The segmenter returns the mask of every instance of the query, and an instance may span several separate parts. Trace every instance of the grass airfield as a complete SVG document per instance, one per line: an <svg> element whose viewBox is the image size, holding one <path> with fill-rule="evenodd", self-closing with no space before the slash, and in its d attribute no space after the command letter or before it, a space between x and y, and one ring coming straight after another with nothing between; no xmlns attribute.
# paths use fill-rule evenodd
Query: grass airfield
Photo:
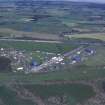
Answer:
<svg viewBox="0 0 105 105"><path fill-rule="evenodd" d="M99 45L101 46L94 46L94 45L90 47L93 48L94 48L96 52L93 56L89 57L86 61L82 62L77 65L65 68L65 70L62 70L54 72L42 73L34 74L14 73L0 73L0 84L1 84L0 88L1 94L0 98L2 101L1 100L1 105L7 104L6 105L17 103L15 104L18 105L39 105L41 102L46 103L49 105L51 104L52 105L57 103L63 103L61 102L67 103L67 105L71 104L72 105L77 105L75 104L80 103L82 104L88 99L95 96L96 92L94 89L94 86L89 84L88 83L90 83L89 81L95 81L96 80L101 79L103 80L105 76L104 58L105 54L104 52L105 50L105 46ZM31 93L31 98L29 99L27 95ZM11 97L13 97L15 98L9 99L10 94L11 92ZM68 81L68 83L62 84L63 80L64 82ZM33 101L34 98L34 100L38 99L40 101ZM85 81L88 81L88 82L85 85ZM27 90L27 94L26 96L25 93ZM19 94L22 94L20 98ZM84 81L82 84L81 81ZM22 93L22 90L23 91L25 92ZM82 92L81 93L81 94L78 93ZM76 84L74 83L77 82ZM47 95L46 93L47 91ZM55 99L56 97L56 101Z"/></svg>

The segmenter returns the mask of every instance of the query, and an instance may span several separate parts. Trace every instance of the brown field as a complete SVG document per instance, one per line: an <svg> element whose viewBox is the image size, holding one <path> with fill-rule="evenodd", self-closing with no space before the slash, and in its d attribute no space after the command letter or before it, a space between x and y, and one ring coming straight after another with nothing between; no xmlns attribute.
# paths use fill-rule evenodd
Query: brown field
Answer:
<svg viewBox="0 0 105 105"><path fill-rule="evenodd" d="M0 35L4 36L5 37L30 37L38 39L52 40L60 40L60 37L56 35L52 34L41 33L33 32L29 32L17 31L12 29L6 28L0 28Z"/></svg>

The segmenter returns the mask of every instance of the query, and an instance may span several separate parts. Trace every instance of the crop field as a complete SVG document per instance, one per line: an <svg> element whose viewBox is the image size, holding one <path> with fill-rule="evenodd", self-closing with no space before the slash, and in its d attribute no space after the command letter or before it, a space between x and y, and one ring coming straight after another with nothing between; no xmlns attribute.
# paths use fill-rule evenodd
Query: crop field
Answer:
<svg viewBox="0 0 105 105"><path fill-rule="evenodd" d="M88 38L92 39L96 39L100 40L105 41L105 33L98 33L94 34L78 34L72 35L68 35L66 36L70 38L71 39L73 38L76 39L74 38L79 39L83 38L86 39L90 39Z"/></svg>

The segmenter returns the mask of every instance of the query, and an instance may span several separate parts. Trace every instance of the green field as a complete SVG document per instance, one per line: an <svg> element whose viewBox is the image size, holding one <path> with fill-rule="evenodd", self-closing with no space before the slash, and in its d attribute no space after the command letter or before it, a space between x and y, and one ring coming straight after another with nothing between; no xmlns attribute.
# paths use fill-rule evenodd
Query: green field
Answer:
<svg viewBox="0 0 105 105"><path fill-rule="evenodd" d="M35 100L33 101L34 98L30 97L31 98L27 98L27 95L22 95L25 93L18 95L20 94L16 94L23 91L25 90L23 89L27 89L27 91L32 93L34 95L32 96L40 97L43 101L44 102L48 103L48 98L53 97L57 98L56 97L60 98L61 102L60 100L60 103L64 102L62 103L67 103L72 105L76 105L77 102L81 103L94 96L95 94L95 93L92 87L87 85L79 84L67 84L51 85L33 85L27 84L29 85L18 85L18 90L15 90L16 87L14 85L14 89L12 88L5 85L0 86L0 105L15 105L13 104L18 105L38 105L36 100L36 103ZM62 98L65 97L65 99Z"/></svg>
<svg viewBox="0 0 105 105"><path fill-rule="evenodd" d="M92 80L92 79L94 80L100 78L104 78L105 76L105 69L103 69L95 67L90 67L90 68L86 66L81 66L83 67L78 66L78 67L63 71L60 71L43 74L31 74L25 75L27 74L22 74L16 73L18 74L10 73L0 73L0 83L3 84L11 82L13 80L15 80L23 83L30 84L37 84L41 83L45 81L49 81L52 80L50 81L61 80L68 80L66 81L70 80L68 81L74 80L72 81L79 80Z"/></svg>
<svg viewBox="0 0 105 105"><path fill-rule="evenodd" d="M39 96L43 99L44 99L48 98L52 96L59 97L68 96L66 97L67 99L66 98L67 103L68 103L72 105L77 102L82 102L95 95L95 93L91 86L80 84L58 84L60 85L54 84L56 85L24 85L25 88L32 92L34 93L32 94L37 94Z"/></svg>
<svg viewBox="0 0 105 105"><path fill-rule="evenodd" d="M79 34L69 35L65 36L67 35L64 36L67 37L71 39L82 39L80 38L89 39L96 39L100 40L105 41L105 33L97 33L95 34Z"/></svg>
<svg viewBox="0 0 105 105"><path fill-rule="evenodd" d="M38 50L47 52L58 53L64 53L68 51L73 50L73 49L78 47L78 45L68 44L63 44L65 43L60 44L48 43L42 43L28 42L24 42L18 41L16 42L12 41L14 42L10 41L12 42L8 41L0 41L0 47L3 48L1 47L6 48L13 48L21 50L32 51L37 51Z"/></svg>
<svg viewBox="0 0 105 105"><path fill-rule="evenodd" d="M94 66L100 67L104 67L105 65L105 46L91 46L91 49L92 47L95 51L95 54L94 55L89 57L88 59L84 61L84 64L91 67L96 67Z"/></svg>
<svg viewBox="0 0 105 105"><path fill-rule="evenodd" d="M31 101L31 100L28 99L23 99L18 96L17 96L17 93L12 90L9 88L5 86L0 86L0 99L2 102L0 102L0 105L35 105L36 104ZM37 104L36 105L37 105Z"/></svg>

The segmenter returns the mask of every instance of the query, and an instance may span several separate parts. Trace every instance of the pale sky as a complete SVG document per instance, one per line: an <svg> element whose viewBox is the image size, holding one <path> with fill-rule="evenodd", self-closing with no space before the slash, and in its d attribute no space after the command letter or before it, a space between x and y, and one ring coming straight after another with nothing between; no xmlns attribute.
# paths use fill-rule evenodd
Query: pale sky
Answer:
<svg viewBox="0 0 105 105"><path fill-rule="evenodd" d="M92 2L96 2L105 3L105 0L70 0L73 1L80 1L87 2L85 1Z"/></svg>
<svg viewBox="0 0 105 105"><path fill-rule="evenodd" d="M61 1L78 1L78 2L81 1L81 2L98 2L98 3L105 3L105 0L61 0ZM0 1L15 1L15 0L0 0ZM47 0L47 1L53 1L53 0ZM60 1L60 0L54 0L54 1ZM17 2L18 0L16 0ZM44 0L45 2L46 0ZM25 1L25 0L24 0ZM38 1L38 0L37 1ZM41 0L40 0L41 1ZM43 1L43 0L42 1Z"/></svg>

